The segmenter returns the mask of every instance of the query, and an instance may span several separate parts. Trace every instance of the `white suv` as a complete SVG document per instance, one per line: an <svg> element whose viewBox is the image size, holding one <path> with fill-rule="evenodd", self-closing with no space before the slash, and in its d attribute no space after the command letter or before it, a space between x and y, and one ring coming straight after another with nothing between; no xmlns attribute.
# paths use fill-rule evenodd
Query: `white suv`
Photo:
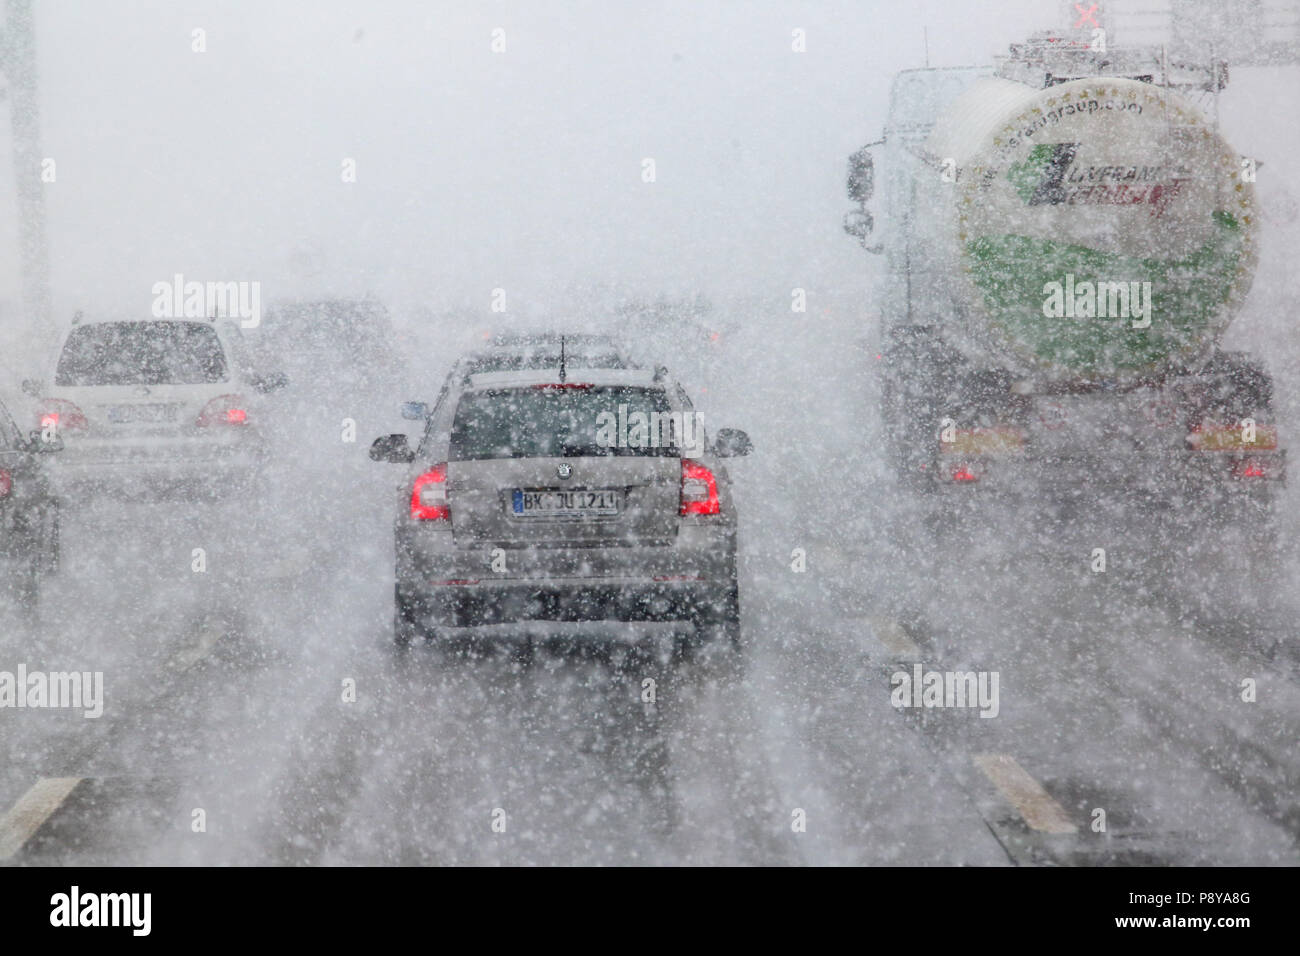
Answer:
<svg viewBox="0 0 1300 956"><path fill-rule="evenodd" d="M285 385L284 376L258 377L245 359L234 323L197 320L141 320L75 323L65 338L50 383L24 382L24 389L38 399L35 423L45 437L60 436L65 447L50 475L59 494L74 498L88 491L108 488L118 494L178 489L190 495L218 496L248 485L262 469L266 445L257 427L264 408L260 395Z"/></svg>

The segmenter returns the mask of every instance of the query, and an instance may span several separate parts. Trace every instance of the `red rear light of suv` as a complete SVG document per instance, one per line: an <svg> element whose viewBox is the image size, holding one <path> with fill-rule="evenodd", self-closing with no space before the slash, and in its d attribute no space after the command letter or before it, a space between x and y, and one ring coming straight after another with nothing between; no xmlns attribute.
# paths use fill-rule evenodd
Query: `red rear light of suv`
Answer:
<svg viewBox="0 0 1300 956"><path fill-rule="evenodd" d="M410 509L410 515L413 520L450 520L450 510L447 498L446 484L447 468L446 463L439 463L417 477L413 485Z"/></svg>
<svg viewBox="0 0 1300 956"><path fill-rule="evenodd" d="M0 499L6 498L11 494L13 483L11 471L0 467Z"/></svg>
<svg viewBox="0 0 1300 956"><path fill-rule="evenodd" d="M695 514L704 515L720 514L720 504L717 492L716 478L710 469L696 461L683 458L682 462L680 510L681 515Z"/></svg>
<svg viewBox="0 0 1300 956"><path fill-rule="evenodd" d="M203 427L218 425L245 425L248 421L245 398L234 394L226 394L213 399L207 403L196 420L196 426Z"/></svg>
<svg viewBox="0 0 1300 956"><path fill-rule="evenodd" d="M39 427L43 429L51 428L61 432L76 432L88 430L88 422L80 408L70 401L56 398L43 398L40 403L37 414Z"/></svg>

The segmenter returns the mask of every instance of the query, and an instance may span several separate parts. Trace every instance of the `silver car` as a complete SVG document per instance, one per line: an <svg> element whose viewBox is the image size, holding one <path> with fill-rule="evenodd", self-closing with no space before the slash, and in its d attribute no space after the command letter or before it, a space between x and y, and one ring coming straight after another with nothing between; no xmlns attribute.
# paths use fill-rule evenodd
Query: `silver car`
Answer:
<svg viewBox="0 0 1300 956"><path fill-rule="evenodd" d="M622 360L606 362L620 367L581 368L581 352L569 357L562 344L555 357L533 347L521 361L517 345L471 356L457 365L427 419L424 436L414 450L403 433L376 439L369 454L375 460L407 464L396 519L395 640L402 647L419 638L450 634L452 628L523 621L690 621L698 640L723 638L738 647L740 609L736 559L738 519L723 458L748 454L752 445L744 432L723 428L710 443L685 391L660 370L639 369Z"/></svg>

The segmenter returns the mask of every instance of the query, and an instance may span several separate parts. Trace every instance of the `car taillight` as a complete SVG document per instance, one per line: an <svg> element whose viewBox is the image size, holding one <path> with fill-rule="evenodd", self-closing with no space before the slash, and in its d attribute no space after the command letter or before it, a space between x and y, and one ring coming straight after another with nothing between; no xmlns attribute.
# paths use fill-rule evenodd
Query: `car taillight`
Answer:
<svg viewBox="0 0 1300 956"><path fill-rule="evenodd" d="M680 515L696 514L705 515L720 514L720 507L715 476L710 469L691 459L682 459Z"/></svg>
<svg viewBox="0 0 1300 956"><path fill-rule="evenodd" d="M231 394L226 394L213 399L206 404L197 419L195 424L200 427L207 427L217 425L242 425L247 423L247 412L245 408L245 400L242 396Z"/></svg>
<svg viewBox="0 0 1300 956"><path fill-rule="evenodd" d="M1248 457L1234 461L1231 474L1234 479L1258 478L1271 478L1276 476L1275 462L1267 458L1252 458Z"/></svg>
<svg viewBox="0 0 1300 956"><path fill-rule="evenodd" d="M7 498L11 492L13 483L11 472L6 469L0 468L0 499Z"/></svg>
<svg viewBox="0 0 1300 956"><path fill-rule="evenodd" d="M956 482L975 482L979 480L978 475L967 466L962 466L952 471L951 476L952 480Z"/></svg>
<svg viewBox="0 0 1300 956"><path fill-rule="evenodd" d="M447 468L445 463L439 463L417 477L414 482L411 499L410 515L413 520L450 520L450 509L447 500L446 482Z"/></svg>
<svg viewBox="0 0 1300 956"><path fill-rule="evenodd" d="M41 400L38 410L38 422L41 429L51 428L61 432L70 432L85 431L88 427L88 422L83 412L71 401L54 398L46 398Z"/></svg>

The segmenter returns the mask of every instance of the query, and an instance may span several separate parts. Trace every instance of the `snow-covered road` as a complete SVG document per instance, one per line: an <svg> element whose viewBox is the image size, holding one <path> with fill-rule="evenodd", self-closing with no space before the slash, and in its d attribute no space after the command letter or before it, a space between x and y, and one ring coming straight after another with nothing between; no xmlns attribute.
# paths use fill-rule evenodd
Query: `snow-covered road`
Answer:
<svg viewBox="0 0 1300 956"><path fill-rule="evenodd" d="M206 505L93 502L66 512L63 568L36 624L5 617L0 661L24 661L29 669L103 671L103 717L51 709L0 713L0 862L11 864L689 863L862 864L1299 863L1300 706L1293 599L1280 584L1260 598L1226 554L1134 558L1113 572L1093 573L1086 553L992 530L933 543L885 480L875 455L872 386L851 320L798 330L801 372L789 373L779 351L743 345L744 364L719 354L682 371L711 424L749 429L757 452L731 466L742 511L742 603L749 666L739 677L712 659L672 662L653 633L613 630L608 641L493 641L465 660L421 648L400 659L390 649L393 469L365 460L365 443L400 423L360 411L357 443L338 441L338 409L324 407L283 436L270 500ZM895 707L895 675L932 672L997 673L996 707ZM1281 563L1279 581L1295 581L1294 552ZM204 548L206 571L194 571L194 548Z"/></svg>

